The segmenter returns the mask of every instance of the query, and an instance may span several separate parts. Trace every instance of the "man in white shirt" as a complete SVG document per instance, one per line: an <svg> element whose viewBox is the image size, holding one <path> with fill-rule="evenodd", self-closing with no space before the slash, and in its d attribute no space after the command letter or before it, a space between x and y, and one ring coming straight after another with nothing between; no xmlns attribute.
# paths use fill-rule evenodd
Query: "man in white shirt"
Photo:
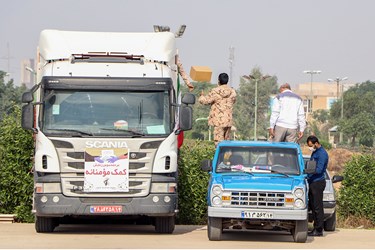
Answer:
<svg viewBox="0 0 375 250"><path fill-rule="evenodd" d="M305 116L302 98L296 94L292 92L289 83L281 84L279 91L281 92L273 99L272 111L270 119L270 125L269 132L270 136L274 142L296 142L302 138L304 130L306 126Z"/></svg>

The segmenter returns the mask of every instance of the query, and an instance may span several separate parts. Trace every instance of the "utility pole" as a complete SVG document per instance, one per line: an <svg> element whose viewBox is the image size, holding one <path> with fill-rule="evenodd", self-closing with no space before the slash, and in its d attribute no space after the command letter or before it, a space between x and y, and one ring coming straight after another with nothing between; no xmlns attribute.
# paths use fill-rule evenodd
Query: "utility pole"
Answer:
<svg viewBox="0 0 375 250"><path fill-rule="evenodd" d="M337 102L339 99L339 90L340 82L344 81L348 79L348 77L342 77L344 78L337 77L334 79L328 79L329 82L336 82L337 86ZM344 106L343 108L344 96L344 90L343 83L341 83L341 109L340 116L342 121L343 119L343 112ZM340 144L341 143L343 142L343 133L344 132L340 131L339 140Z"/></svg>
<svg viewBox="0 0 375 250"><path fill-rule="evenodd" d="M311 76L310 87L310 92L308 104L306 115L306 120L308 119L309 115L309 113L312 113L313 103L313 93L312 89L313 77L314 74L319 74L322 72L319 70L304 70L303 73L312 75Z"/></svg>
<svg viewBox="0 0 375 250"><path fill-rule="evenodd" d="M234 47L231 45L229 49L229 67L230 71L229 76L229 86L233 87L233 75L234 59Z"/></svg>
<svg viewBox="0 0 375 250"><path fill-rule="evenodd" d="M10 80L10 59L12 58L10 55L9 41L7 44L7 56L0 58L7 61L7 72L6 72L7 74L6 75L8 78L7 82L8 81Z"/></svg>
<svg viewBox="0 0 375 250"><path fill-rule="evenodd" d="M247 75L249 76L244 75L243 77L246 79L250 80L251 79L255 81L255 99L254 103L255 107L254 116L254 141L257 141L257 122L258 104L258 81L262 80L262 81L272 76L266 75L267 76L262 76L259 78L257 78L253 75Z"/></svg>

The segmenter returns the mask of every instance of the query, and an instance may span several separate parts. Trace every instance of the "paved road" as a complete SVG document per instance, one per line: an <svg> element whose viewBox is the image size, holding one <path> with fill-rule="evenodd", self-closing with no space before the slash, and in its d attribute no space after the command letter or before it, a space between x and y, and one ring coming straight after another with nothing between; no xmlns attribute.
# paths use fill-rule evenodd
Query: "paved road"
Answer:
<svg viewBox="0 0 375 250"><path fill-rule="evenodd" d="M335 232L325 233L325 237L319 237L315 238L309 237L307 243L294 243L291 235L283 232L269 232L259 231L225 232L223 236L223 241L217 242L212 242L208 240L206 226L177 226L175 232L171 235L163 235L155 234L153 226L117 225L62 225L57 228L57 232L50 234L39 234L35 232L33 224L15 224L0 224L0 248L40 248L47 249L60 248L69 249L73 248L77 249L84 248L124 248L138 249L143 248L166 249L175 248L208 248L212 249L227 248L235 249L246 248L267 249L276 248L291 249L296 248L300 249L305 248L338 248L342 249L347 248L367 248L375 249L375 230L363 230L339 229Z"/></svg>

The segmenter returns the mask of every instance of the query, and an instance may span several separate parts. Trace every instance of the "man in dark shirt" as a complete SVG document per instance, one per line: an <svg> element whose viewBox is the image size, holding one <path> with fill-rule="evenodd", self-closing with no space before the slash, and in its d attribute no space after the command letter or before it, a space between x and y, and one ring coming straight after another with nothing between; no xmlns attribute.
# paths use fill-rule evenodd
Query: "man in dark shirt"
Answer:
<svg viewBox="0 0 375 250"><path fill-rule="evenodd" d="M309 136L307 139L307 144L312 152L310 160L314 160L316 163L316 173L308 175L307 179L309 184L309 206L312 211L313 218L314 224L314 230L308 233L309 236L323 236L324 219L323 200L323 194L326 184L325 178L325 174L329 159L328 154L319 142L318 138L315 136Z"/></svg>

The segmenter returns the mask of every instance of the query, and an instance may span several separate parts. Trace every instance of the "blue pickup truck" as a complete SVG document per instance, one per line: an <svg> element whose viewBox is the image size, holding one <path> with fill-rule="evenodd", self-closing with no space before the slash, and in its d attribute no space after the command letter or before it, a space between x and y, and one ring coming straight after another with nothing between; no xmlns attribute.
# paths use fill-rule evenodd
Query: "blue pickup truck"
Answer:
<svg viewBox="0 0 375 250"><path fill-rule="evenodd" d="M221 240L223 232L227 230L251 229L264 230L283 230L291 232L295 242L305 242L307 238L308 222L308 209L307 204L308 200L306 174L316 172L316 165L314 161L304 161L300 146L294 143L280 143L249 141L222 141L217 148L213 160L203 160L201 168L205 171L210 172L207 200L208 204L208 240Z"/></svg>

